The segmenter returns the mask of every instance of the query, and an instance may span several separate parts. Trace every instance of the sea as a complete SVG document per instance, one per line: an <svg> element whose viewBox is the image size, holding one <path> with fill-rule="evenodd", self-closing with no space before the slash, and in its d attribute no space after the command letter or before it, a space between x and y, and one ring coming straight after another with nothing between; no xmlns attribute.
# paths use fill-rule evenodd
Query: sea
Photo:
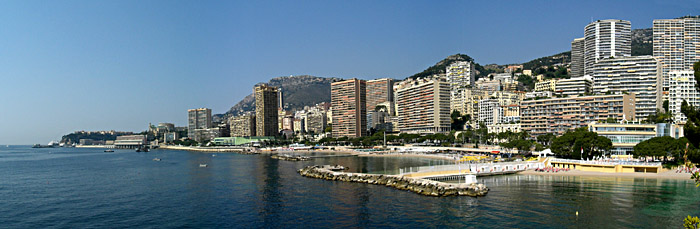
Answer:
<svg viewBox="0 0 700 229"><path fill-rule="evenodd" d="M124 149L106 153L101 149L79 148L32 148L28 146L1 146L0 151L0 228L369 228L465 228L681 228L687 215L700 216L700 189L690 180L673 180L642 178L591 177L532 175L508 175L479 177L478 181L489 187L490 191L485 197L430 197L382 186L307 178L299 175L296 170L309 165L336 164L346 166L353 172L393 174L406 167L451 163L435 159L396 157L362 157L312 152L312 160L299 162L274 160L267 155L244 155L232 153L209 153L168 150L152 150L146 154Z"/></svg>

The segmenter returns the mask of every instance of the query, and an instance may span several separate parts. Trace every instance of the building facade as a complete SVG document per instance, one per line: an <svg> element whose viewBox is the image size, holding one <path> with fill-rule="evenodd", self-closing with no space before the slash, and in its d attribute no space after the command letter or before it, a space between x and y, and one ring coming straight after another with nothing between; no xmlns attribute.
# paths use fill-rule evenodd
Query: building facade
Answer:
<svg viewBox="0 0 700 229"><path fill-rule="evenodd" d="M255 114L251 112L252 113L241 114L243 115L231 117L229 120L230 130L230 137L243 137L256 136L256 118Z"/></svg>
<svg viewBox="0 0 700 229"><path fill-rule="evenodd" d="M565 79L561 79L556 83L555 88L555 94L562 96L567 96L580 95L582 96L591 93L591 89L593 85L593 78L590 76L583 76L579 77Z"/></svg>
<svg viewBox="0 0 700 229"><path fill-rule="evenodd" d="M503 111L500 104L499 104L498 100L492 99L486 99L478 102L479 109L478 117L478 121L488 126L493 124L502 123L503 117Z"/></svg>
<svg viewBox="0 0 700 229"><path fill-rule="evenodd" d="M631 56L631 21L612 19L607 20L599 20L591 23L586 26L584 32L584 75L592 75L593 66L600 60L611 57L626 57Z"/></svg>
<svg viewBox="0 0 700 229"><path fill-rule="evenodd" d="M663 82L663 92L669 93L670 72L677 71L691 70L694 63L700 60L700 18L692 18L673 19L658 19L653 21L653 56L659 60L661 67Z"/></svg>
<svg viewBox="0 0 700 229"><path fill-rule="evenodd" d="M600 60L594 67L593 72L594 82L593 92L596 94L621 93L634 93L636 101L636 120L643 120L650 115L655 114L657 109L662 109L662 91L660 87L661 83L661 74L660 67L657 60L651 56L633 56Z"/></svg>
<svg viewBox="0 0 700 229"><path fill-rule="evenodd" d="M366 81L357 79L344 80L346 81L333 82L331 85L332 118L332 134L333 138L346 137L352 138L365 136L367 131L367 122L366 117L367 113L366 106Z"/></svg>
<svg viewBox="0 0 700 229"><path fill-rule="evenodd" d="M188 109L188 138L195 139L195 129L206 129L212 127L212 122L211 109L205 108L201 108L197 109Z"/></svg>
<svg viewBox="0 0 700 229"><path fill-rule="evenodd" d="M311 111L306 114L306 116L304 119L307 132L309 132L317 134L323 133L326 127L327 119L325 112L319 111Z"/></svg>
<svg viewBox="0 0 700 229"><path fill-rule="evenodd" d="M279 96L277 87L268 86L267 84L262 84L254 87L254 91L256 110L255 109L256 117L255 119L256 123L256 136L277 136L279 132L278 107L278 102Z"/></svg>
<svg viewBox="0 0 700 229"><path fill-rule="evenodd" d="M535 136L551 133L557 135L561 135L568 130L587 126L591 122L602 122L610 118L617 120L625 120L629 117L635 117L635 94L620 94L618 95L582 96L576 96L561 98L556 98L522 101L520 111L521 128L526 131Z"/></svg>
<svg viewBox="0 0 700 229"><path fill-rule="evenodd" d="M552 92L556 90L556 85L558 81L557 79L551 79L547 80L543 80L535 83L534 91L536 92L547 91L552 91Z"/></svg>
<svg viewBox="0 0 700 229"><path fill-rule="evenodd" d="M471 85L474 85L475 81L475 76L476 72L475 70L475 66L472 62L468 61L456 61L446 67L446 74L447 80L450 84L451 90L456 90L460 88L464 88Z"/></svg>
<svg viewBox="0 0 700 229"><path fill-rule="evenodd" d="M656 124L626 123L605 123L593 122L588 125L588 131L595 132L600 136L606 137L611 140L613 148L611 151L611 155L632 155L634 146L641 142L655 137L668 136L675 138L683 137L683 127L675 124L660 123Z"/></svg>
<svg viewBox="0 0 700 229"><path fill-rule="evenodd" d="M669 74L669 109L675 122L680 123L684 123L687 121L687 117L681 112L681 106L683 101L685 101L690 105L696 107L700 107L700 93L696 87L697 81L695 80L693 71L671 71Z"/></svg>
<svg viewBox="0 0 700 229"><path fill-rule="evenodd" d="M500 124L487 125L487 129L488 133L494 133L496 134L508 132L517 133L521 132L521 125L518 123L498 123Z"/></svg>
<svg viewBox="0 0 700 229"><path fill-rule="evenodd" d="M571 66L570 64L571 72L571 77L580 77L584 76L584 50L585 38L575 38L571 43Z"/></svg>
<svg viewBox="0 0 700 229"><path fill-rule="evenodd" d="M394 101L393 96L393 88L394 80L387 78L380 79L370 80L366 82L366 111L374 111L376 107L382 103Z"/></svg>
<svg viewBox="0 0 700 229"><path fill-rule="evenodd" d="M396 100L398 107L399 128L401 132L426 134L435 133L442 133L449 132L451 123L450 112L450 85L443 77L436 77L432 78L426 78L414 80L408 80L401 82L398 87Z"/></svg>

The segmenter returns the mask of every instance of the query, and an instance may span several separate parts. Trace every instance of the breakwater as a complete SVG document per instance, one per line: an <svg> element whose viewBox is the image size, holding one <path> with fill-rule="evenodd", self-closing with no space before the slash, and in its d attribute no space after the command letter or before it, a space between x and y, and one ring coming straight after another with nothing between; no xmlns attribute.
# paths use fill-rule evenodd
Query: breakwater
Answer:
<svg viewBox="0 0 700 229"><path fill-rule="evenodd" d="M389 186L401 190L406 190L423 195L440 197L445 196L470 196L477 197L486 195L489 189L485 185L476 183L470 184L464 184L446 183L417 178L403 177L405 176L373 174L355 173L335 172L330 170L330 166L308 166L297 171L303 176L320 179L337 181L354 182Z"/></svg>
<svg viewBox="0 0 700 229"><path fill-rule="evenodd" d="M310 160L310 158L305 156L298 156L300 155L295 156L286 154L280 154L282 155L276 154L278 155L272 155L271 158L274 159L290 161L306 161Z"/></svg>

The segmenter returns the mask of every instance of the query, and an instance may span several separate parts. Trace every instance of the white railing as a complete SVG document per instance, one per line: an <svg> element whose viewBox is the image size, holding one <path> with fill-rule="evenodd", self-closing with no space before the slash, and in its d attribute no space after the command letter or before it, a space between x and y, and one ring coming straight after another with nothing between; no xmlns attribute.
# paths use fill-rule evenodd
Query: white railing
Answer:
<svg viewBox="0 0 700 229"><path fill-rule="evenodd" d="M598 160L592 161L581 160L565 159L556 159L552 158L550 162L576 163L580 164L597 165L608 165L612 166L619 165L630 165L651 166L661 166L661 162L654 162L632 161L623 161L619 160L603 161L596 161Z"/></svg>
<svg viewBox="0 0 700 229"><path fill-rule="evenodd" d="M458 171L461 173L472 173L476 174L506 172L515 172L527 170L529 169L544 168L544 163L533 161L527 162L513 162L491 163L465 163L446 165L425 166L401 168L399 170L400 175L416 173L438 172L447 171Z"/></svg>

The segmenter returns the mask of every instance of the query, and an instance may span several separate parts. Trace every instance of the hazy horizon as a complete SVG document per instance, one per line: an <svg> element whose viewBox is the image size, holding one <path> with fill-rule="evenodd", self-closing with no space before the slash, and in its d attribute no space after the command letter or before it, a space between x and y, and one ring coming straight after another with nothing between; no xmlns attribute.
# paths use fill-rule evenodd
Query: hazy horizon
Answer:
<svg viewBox="0 0 700 229"><path fill-rule="evenodd" d="M556 2L548 1L526 2L414 1L358 1L344 2L322 1L286 2L232 1L1 1L0 6L0 75L4 76L1 85L0 144L28 145L38 143L45 144L77 130L114 130L140 132L147 128L148 123L170 122L180 126L186 125L186 109L209 107L216 114L223 113L251 92L253 85L279 76L300 75L368 79L384 77L403 78L419 72L452 54L466 54L482 65L520 63L570 50L570 41L583 35L583 29L592 19L630 19L633 29L652 27L652 20L697 15L700 11L698 1L616 1Z"/></svg>

